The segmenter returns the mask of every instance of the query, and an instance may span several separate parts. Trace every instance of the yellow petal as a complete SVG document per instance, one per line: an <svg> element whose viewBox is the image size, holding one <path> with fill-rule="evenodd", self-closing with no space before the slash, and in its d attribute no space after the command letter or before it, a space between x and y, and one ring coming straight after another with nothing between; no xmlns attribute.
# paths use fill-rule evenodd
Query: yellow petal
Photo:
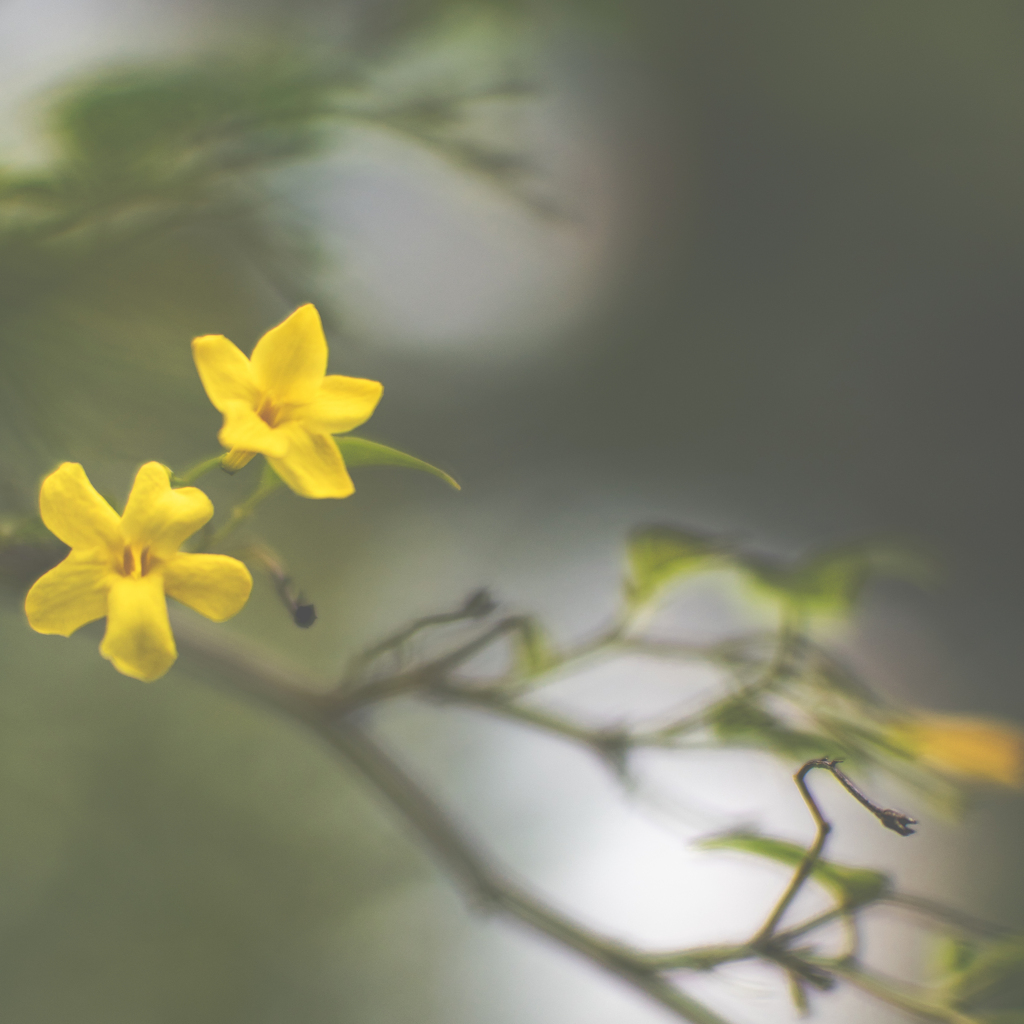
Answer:
<svg viewBox="0 0 1024 1024"><path fill-rule="evenodd" d="M294 491L303 496L313 498L344 498L353 493L355 489L336 445L329 435L309 432L298 423L289 423L279 429L287 434L290 442L286 457L280 459L267 457L271 466L282 480Z"/></svg>
<svg viewBox="0 0 1024 1024"><path fill-rule="evenodd" d="M252 578L247 568L241 561L224 555L179 553L167 562L164 568L164 587L167 594L215 622L222 622L234 616L246 603L252 587Z"/></svg>
<svg viewBox="0 0 1024 1024"><path fill-rule="evenodd" d="M333 434L346 432L360 426L371 416L380 400L383 389L381 384L374 381L337 375L332 375L324 378L312 402L298 410L297 418L306 425L311 432Z"/></svg>
<svg viewBox="0 0 1024 1024"><path fill-rule="evenodd" d="M288 437L277 428L271 428L255 411L239 402L230 403L225 412L225 422L218 435L218 442L228 449L261 453L269 457L283 457L288 450L289 442Z"/></svg>
<svg viewBox="0 0 1024 1024"><path fill-rule="evenodd" d="M118 672L146 682L154 680L166 673L178 656L169 622L162 576L158 571L141 577L116 577L108 593L106 633L100 646L101 655L112 662Z"/></svg>
<svg viewBox="0 0 1024 1024"><path fill-rule="evenodd" d="M123 547L119 517L106 500L102 498L89 481L81 464L65 462L43 481L40 494L40 514L47 528L61 540L73 548L100 548L114 550Z"/></svg>
<svg viewBox="0 0 1024 1024"><path fill-rule="evenodd" d="M69 636L80 627L105 616L107 612L107 594L113 575L111 562L106 550L72 551L65 560L38 579L29 591L24 605L30 626L39 633Z"/></svg>
<svg viewBox="0 0 1024 1024"><path fill-rule="evenodd" d="M242 351L224 336L209 335L195 338L192 343L193 357L204 388L213 406L223 413L228 402L241 401L252 407L258 405L260 396L254 380L251 364Z"/></svg>
<svg viewBox="0 0 1024 1024"><path fill-rule="evenodd" d="M202 491L194 487L171 489L167 469L156 462L144 464L138 472L122 518L122 531L127 541L138 548L149 547L156 557L165 558L176 552L181 543L206 523L213 515L213 505Z"/></svg>
<svg viewBox="0 0 1024 1024"><path fill-rule="evenodd" d="M267 332L258 342L252 354L251 361L255 381L262 392L269 395L279 404L297 404L310 402L315 396L326 371L328 352L319 314L313 305L308 304L298 309L281 324Z"/></svg>
<svg viewBox="0 0 1024 1024"><path fill-rule="evenodd" d="M1010 724L958 716L922 715L902 722L894 730L895 737L900 744L927 763L941 771L1018 788L1024 785L1024 732Z"/></svg>

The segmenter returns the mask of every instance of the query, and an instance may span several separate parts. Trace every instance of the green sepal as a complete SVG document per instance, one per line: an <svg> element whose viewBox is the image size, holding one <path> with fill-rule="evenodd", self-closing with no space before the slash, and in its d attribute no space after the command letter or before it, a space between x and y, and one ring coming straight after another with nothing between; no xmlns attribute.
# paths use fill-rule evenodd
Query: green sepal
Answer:
<svg viewBox="0 0 1024 1024"><path fill-rule="evenodd" d="M872 902L890 890L891 884L889 876L877 871L840 865L819 859L812 870L811 877L831 893L844 908L851 909ZM701 840L698 845L706 849L727 849L753 854L796 868L803 862L806 851L799 845L748 831L738 831Z"/></svg>
<svg viewBox="0 0 1024 1024"><path fill-rule="evenodd" d="M344 436L334 438L347 467L352 467L376 465L391 465L420 470L431 474L443 480L456 490L461 490L460 485L448 474L433 465L393 448L359 437Z"/></svg>
<svg viewBox="0 0 1024 1024"><path fill-rule="evenodd" d="M627 574L625 583L627 604L634 609L647 604L669 586L680 582L687 577L707 568L712 563L722 558L723 553L720 547L699 536L671 527L654 526L637 529L630 535L626 550Z"/></svg>

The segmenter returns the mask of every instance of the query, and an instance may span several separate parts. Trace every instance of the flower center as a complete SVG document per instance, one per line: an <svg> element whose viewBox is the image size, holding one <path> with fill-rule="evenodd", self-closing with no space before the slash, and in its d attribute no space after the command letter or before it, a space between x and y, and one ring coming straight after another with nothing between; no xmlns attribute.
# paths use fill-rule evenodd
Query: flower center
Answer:
<svg viewBox="0 0 1024 1024"><path fill-rule="evenodd" d="M272 428L277 425L281 411L272 401L269 396L263 398L257 410L257 414L266 424Z"/></svg>
<svg viewBox="0 0 1024 1024"><path fill-rule="evenodd" d="M154 561L151 556L149 546L143 548L137 561L131 545L126 545L123 552L122 565L122 575L141 577L147 575L153 566Z"/></svg>

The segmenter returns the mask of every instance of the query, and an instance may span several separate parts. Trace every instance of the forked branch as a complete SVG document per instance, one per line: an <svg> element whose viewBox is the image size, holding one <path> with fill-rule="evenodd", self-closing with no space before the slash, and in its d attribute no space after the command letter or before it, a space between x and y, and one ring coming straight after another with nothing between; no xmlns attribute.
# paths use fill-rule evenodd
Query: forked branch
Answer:
<svg viewBox="0 0 1024 1024"><path fill-rule="evenodd" d="M880 807L863 794L849 778L838 768L839 760L822 758L808 761L794 774L794 779L814 819L817 829L815 840L807 851L793 878L762 928L753 941L755 947L762 946L770 941L782 917L813 871L821 856L832 826L824 817L807 784L806 776L812 769L821 768L830 771L851 795L876 816L884 826L904 836L915 833L912 824L917 824L916 820L901 812Z"/></svg>

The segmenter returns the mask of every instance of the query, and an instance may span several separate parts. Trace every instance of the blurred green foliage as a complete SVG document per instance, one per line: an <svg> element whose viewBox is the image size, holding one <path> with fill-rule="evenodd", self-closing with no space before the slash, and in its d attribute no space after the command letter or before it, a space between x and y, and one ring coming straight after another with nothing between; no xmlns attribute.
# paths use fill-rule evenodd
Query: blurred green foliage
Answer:
<svg viewBox="0 0 1024 1024"><path fill-rule="evenodd" d="M197 333L224 333L244 344L301 303L316 299L335 329L337 308L317 293L316 272L323 262L315 228L288 204L287 171L347 143L351 126L390 133L442 156L460 173L477 174L529 203L531 168L500 139L475 137L473 105L496 97L516 101L527 91L528 45L511 21L463 13L366 56L347 51L303 50L294 44L105 72L65 86L52 98L46 120L46 157L30 167L0 164L0 440L5 452L0 503L28 510L38 477L60 459L138 461L151 456L176 465L209 448L210 418L197 391L186 342Z"/></svg>
<svg viewBox="0 0 1024 1024"><path fill-rule="evenodd" d="M937 949L938 984L946 1001L975 1020L991 1024L1011 1024L1024 1018L1024 939L1018 936L985 940L950 936L942 940Z"/></svg>
<svg viewBox="0 0 1024 1024"><path fill-rule="evenodd" d="M663 590L684 580L690 575L713 566L723 552L708 539L671 527L654 526L637 530L631 536L627 547L626 558L627 563L626 600L630 609L638 609L656 599Z"/></svg>
<svg viewBox="0 0 1024 1024"><path fill-rule="evenodd" d="M183 671L164 689L128 689L96 657L93 631L57 647L28 634L19 600L27 585L65 554L34 515L40 477L62 459L86 462L119 507L127 468L152 457L179 468L216 449L217 418L195 376L188 343L195 334L224 332L248 349L261 333L297 305L316 298L315 274L322 261L316 230L289 206L289 171L345 145L350 125L395 133L448 159L459 173L479 174L506 190L528 170L466 130L467 108L482 95L522 96L523 76L509 71L510 56L530 62L508 32L486 75L459 65L467 48L444 48L445 37L463 32L461 16L438 27L413 21L363 53L283 42L271 47L105 71L65 84L48 99L41 157L29 166L0 159L0 571L5 588L0 627L5 643L5 676L0 701L0 814L9 832L0 852L3 1019L31 1024L73 1017L82 1024L332 1020L353 1011L363 1022L413 1016L429 978L434 948L390 940L387 900L424 890L425 863L358 784L285 724L193 684ZM365 989L374 968L363 956L336 957L354 917L357 935L381 932L380 971L401 970L410 983L383 1003ZM426 463L362 439L344 438L351 465L399 463L451 478ZM401 91L393 83L401 67L431 48L437 53ZM273 594L263 597L267 616L279 615ZM330 562L316 570L329 580L337 568Z"/></svg>
<svg viewBox="0 0 1024 1024"><path fill-rule="evenodd" d="M850 867L818 859L811 872L811 877L832 894L842 908L850 910L878 899L891 888L891 881L885 874L870 869ZM796 869L807 854L804 848L793 843L747 831L738 831L704 839L699 844L701 848L738 851L769 859Z"/></svg>
<svg viewBox="0 0 1024 1024"><path fill-rule="evenodd" d="M977 781L1000 781L983 766L980 750L963 755L969 767L958 770L950 746L928 763L900 723L919 720L875 692L821 640L819 626L847 623L855 614L869 584L893 579L923 587L933 584L936 574L932 561L913 549L880 542L846 544L786 561L768 559L733 540L664 525L634 529L626 546L622 628L628 633L668 603L677 592L704 579L735 579L750 611L767 612L769 625L721 642L716 657L731 675L731 692L665 732L682 743L694 726L705 728L717 743L764 750L790 764L823 757L844 759L863 770L872 768L893 774L928 798L935 809L952 818L961 814L964 804L963 790L951 780L960 775ZM1004 783L1017 776L1021 754L1021 736L1010 727L1005 744ZM951 737L970 722L953 717L949 721Z"/></svg>
<svg viewBox="0 0 1024 1024"><path fill-rule="evenodd" d="M882 543L864 543L842 546L809 556L791 565L766 559L724 539L699 535L670 526L650 526L633 531L626 551L627 569L626 602L633 611L658 600L668 588L679 585L695 573L718 569L734 570L751 593L761 597L783 615L797 621L817 614L841 618L849 616L866 584L874 578L899 578L925 587L935 581L936 571L930 560L910 549Z"/></svg>

